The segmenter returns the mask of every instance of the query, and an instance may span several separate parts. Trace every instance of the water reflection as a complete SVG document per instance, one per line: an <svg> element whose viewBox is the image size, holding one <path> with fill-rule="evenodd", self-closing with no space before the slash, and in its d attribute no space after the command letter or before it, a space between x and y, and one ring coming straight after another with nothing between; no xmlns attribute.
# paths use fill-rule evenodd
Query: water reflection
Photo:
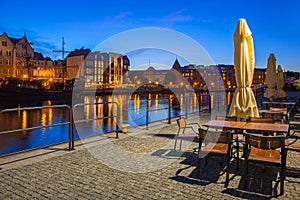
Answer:
<svg viewBox="0 0 300 200"><path fill-rule="evenodd" d="M208 103L211 99L212 109L218 106L222 107L229 105L231 94L221 95L216 93L212 93L210 99L207 92L201 95L193 93L185 95L181 94L177 96L174 95L148 94L149 100L145 99L145 95L131 94L133 95L111 95L91 97L87 96L83 98L84 103L92 103L115 102L119 105L118 111L115 105L111 104L103 104L89 105L77 108L73 114L75 119L81 119L84 121L76 124L75 138L79 138L76 130L84 130L85 135L80 135L80 137L87 137L94 134L99 134L115 130L117 123L116 118L111 118L103 119L103 117L110 116L118 116L119 123L126 123L132 126L138 126L146 123L146 119L147 105L149 108L149 122L168 118L168 110L169 104L172 105L171 117L185 115L185 113L198 112L199 108L208 109ZM0 134L0 155L24 150L67 141L69 137L68 132L69 128L66 124L65 126L57 126L38 130L22 131L14 133ZM42 126L64 122L69 120L69 114L67 108L43 108L45 109L12 112L0 114L1 125L0 126L0 131L11 130L38 126ZM23 101L22 105L17 103L15 105L9 104L9 108L18 107L43 106L67 103L62 101L44 101L25 104ZM1 102L0 108L5 108L6 102Z"/></svg>

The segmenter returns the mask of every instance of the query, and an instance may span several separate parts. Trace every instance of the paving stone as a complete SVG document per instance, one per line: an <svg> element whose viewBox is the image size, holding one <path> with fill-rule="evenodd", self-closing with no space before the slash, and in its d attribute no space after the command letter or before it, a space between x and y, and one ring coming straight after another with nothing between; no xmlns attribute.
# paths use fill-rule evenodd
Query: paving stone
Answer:
<svg viewBox="0 0 300 200"><path fill-rule="evenodd" d="M138 136L138 130L132 134L130 129L128 134L120 134L120 139L110 139L112 144L123 150L133 153L131 157L126 158L130 162L125 162L124 157L108 152L108 154L117 158L111 166L99 160L85 148L64 153L57 156L23 166L19 166L6 170L0 170L0 199L42 199L46 198L55 199L266 199L270 199L270 192L274 186L275 168L267 168L273 173L262 173L259 167L254 167L249 170L249 176L254 177L252 186L247 191L241 188L242 182L242 169L234 172L235 166L231 168L229 188L224 188L225 174L218 176L223 167L219 165L220 159L210 159L208 165L203 168L200 180L196 176L195 164L197 156L192 149L197 146L197 142L190 142L191 145L186 152L179 156L173 149L172 139L177 130L175 122L172 125L165 125L158 133ZM287 163L287 179L285 183L285 194L277 199L294 199L300 197L300 154L295 152L289 152ZM121 170L132 167L129 159L140 157L140 161L135 167L145 172L136 173L131 171ZM100 152L104 150L109 150L107 142L90 148L95 152ZM163 167L150 171L146 171L155 167L155 163L151 162L152 157L161 159ZM192 122L199 121L197 117L188 119ZM206 116L207 121L210 116ZM168 161L172 161L165 165ZM148 154L153 156L146 156Z"/></svg>

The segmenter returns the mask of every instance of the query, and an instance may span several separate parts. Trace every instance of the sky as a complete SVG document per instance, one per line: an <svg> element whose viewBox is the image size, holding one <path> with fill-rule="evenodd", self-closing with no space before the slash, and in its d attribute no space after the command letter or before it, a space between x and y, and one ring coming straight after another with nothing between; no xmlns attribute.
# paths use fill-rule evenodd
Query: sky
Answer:
<svg viewBox="0 0 300 200"><path fill-rule="evenodd" d="M189 37L202 47L216 64L233 64L233 35L239 18L245 18L253 36L256 68L265 68L270 53L274 53L278 63L286 71L300 71L300 3L296 0L253 0L249 1L233 0L212 0L208 1L196 0L187 0L183 1L165 0L138 1L132 0L123 1L113 0L93 0L76 2L51 0L53 1L34 1L30 0L22 1L0 0L0 34L5 32L11 37L21 38L25 33L30 42L34 42L35 51L42 52L44 56L49 56L53 59L61 59L61 54L52 51L61 49L62 37L65 37L65 49L69 51L83 47L93 49L105 41L114 36L129 30L150 27L169 29ZM152 49L146 53L144 48L142 54L147 62L152 63L157 62L155 57L163 55ZM177 55L172 55L174 59L161 64L169 65L176 59ZM182 58L182 65L187 64ZM168 40L162 36L161 40Z"/></svg>

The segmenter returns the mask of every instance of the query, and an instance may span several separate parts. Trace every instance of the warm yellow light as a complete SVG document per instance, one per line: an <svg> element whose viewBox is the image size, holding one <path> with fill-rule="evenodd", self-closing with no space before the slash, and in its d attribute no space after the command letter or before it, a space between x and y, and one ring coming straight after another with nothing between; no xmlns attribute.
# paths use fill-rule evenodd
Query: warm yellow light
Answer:
<svg viewBox="0 0 300 200"><path fill-rule="evenodd" d="M54 79L50 78L50 82L54 81L52 80Z"/></svg>
<svg viewBox="0 0 300 200"><path fill-rule="evenodd" d="M24 78L27 78L27 75L23 75Z"/></svg>

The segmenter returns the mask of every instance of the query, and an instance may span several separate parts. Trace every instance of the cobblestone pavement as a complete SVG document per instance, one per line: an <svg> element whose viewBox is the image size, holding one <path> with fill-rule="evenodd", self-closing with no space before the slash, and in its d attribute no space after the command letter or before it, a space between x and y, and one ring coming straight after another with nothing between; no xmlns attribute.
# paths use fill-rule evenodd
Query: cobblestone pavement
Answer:
<svg viewBox="0 0 300 200"><path fill-rule="evenodd" d="M176 123L172 123L156 130L157 126L150 127L149 130L135 129L130 129L128 134L121 134L119 139L109 138L89 146L77 146L74 151L61 153L55 156L42 160L32 158L32 163L21 166L16 165L10 168L3 167L0 171L0 199L43 199L47 198L54 199L271 199L272 188L276 187L275 179L278 169L273 167L267 167L263 173L260 166L249 166L249 175L251 182L246 190L241 187L241 180L242 168L236 172L236 164L234 160L230 168L230 182L228 188L224 187L225 176L222 172L224 165L221 158L213 157L208 161L208 165L203 168L200 179L196 178L195 171L196 155L192 149L197 146L197 142L184 141L188 150L184 152L177 150L173 150L174 141L172 140L177 129ZM300 199L300 153L289 152L288 159L287 179L285 183L285 194L278 199ZM115 146L121 152L127 152L128 156L114 151ZM156 164L159 160L161 165Z"/></svg>

